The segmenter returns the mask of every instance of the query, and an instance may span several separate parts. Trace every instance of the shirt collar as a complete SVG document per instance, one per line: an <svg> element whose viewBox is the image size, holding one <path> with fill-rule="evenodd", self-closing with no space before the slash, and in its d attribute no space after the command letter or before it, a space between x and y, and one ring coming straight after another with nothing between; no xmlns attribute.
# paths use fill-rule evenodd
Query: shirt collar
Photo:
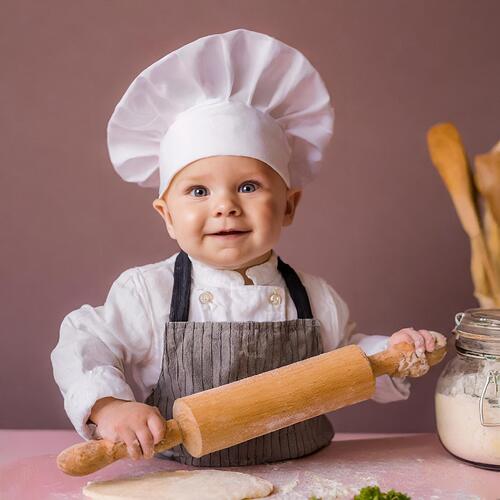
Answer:
<svg viewBox="0 0 500 500"><path fill-rule="evenodd" d="M218 287L219 286L226 287L245 285L243 276L238 272L234 270L228 270L216 268L190 257L192 264L192 281L198 285L205 285ZM277 267L277 254L272 249L270 258L263 263L251 267L246 270L246 275L252 280L254 285L276 285L280 283L281 275Z"/></svg>

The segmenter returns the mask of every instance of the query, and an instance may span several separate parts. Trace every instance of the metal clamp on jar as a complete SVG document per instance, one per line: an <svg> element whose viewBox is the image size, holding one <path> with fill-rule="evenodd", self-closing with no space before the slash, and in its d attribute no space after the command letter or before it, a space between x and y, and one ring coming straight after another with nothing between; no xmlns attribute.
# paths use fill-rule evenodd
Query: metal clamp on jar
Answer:
<svg viewBox="0 0 500 500"><path fill-rule="evenodd" d="M457 314L455 318L456 327L453 331L456 337L455 341L456 355L449 361L438 379L435 396L436 418L438 434L442 444L452 455L472 465L493 470L500 470L500 309L484 309L476 308Z"/></svg>

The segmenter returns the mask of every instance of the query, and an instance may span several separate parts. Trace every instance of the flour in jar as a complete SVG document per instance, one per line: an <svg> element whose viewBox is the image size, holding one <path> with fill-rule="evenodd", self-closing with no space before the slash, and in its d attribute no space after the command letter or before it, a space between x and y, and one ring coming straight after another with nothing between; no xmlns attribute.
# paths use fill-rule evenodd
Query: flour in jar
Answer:
<svg viewBox="0 0 500 500"><path fill-rule="evenodd" d="M480 419L480 396L489 372L493 369L492 365L487 364L481 372L464 374L459 380L446 394L437 391L435 400L436 410L436 419L439 436L444 445L452 454L470 461L483 464L500 465L500 426L492 427L482 425ZM485 423L500 422L500 408L495 405L495 395L490 392L490 398L487 397L484 406ZM494 389L494 384L489 387Z"/></svg>

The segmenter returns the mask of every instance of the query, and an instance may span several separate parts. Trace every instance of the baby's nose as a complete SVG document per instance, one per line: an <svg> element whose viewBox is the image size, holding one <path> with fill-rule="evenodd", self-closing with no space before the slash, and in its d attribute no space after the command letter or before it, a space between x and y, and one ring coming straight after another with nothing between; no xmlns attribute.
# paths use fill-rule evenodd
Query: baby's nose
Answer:
<svg viewBox="0 0 500 500"><path fill-rule="evenodd" d="M234 207L219 207L217 210L217 215L220 216L232 216L239 215L241 212L239 208L232 206Z"/></svg>
<svg viewBox="0 0 500 500"><path fill-rule="evenodd" d="M241 208L236 201L229 197L225 197L224 199L220 199L216 205L216 216L230 216L239 215L241 212Z"/></svg>

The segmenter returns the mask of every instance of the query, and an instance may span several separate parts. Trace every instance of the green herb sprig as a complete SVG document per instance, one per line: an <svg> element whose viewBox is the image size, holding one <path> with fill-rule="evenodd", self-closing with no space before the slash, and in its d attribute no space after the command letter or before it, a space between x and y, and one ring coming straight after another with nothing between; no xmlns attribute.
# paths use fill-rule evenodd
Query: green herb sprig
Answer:
<svg viewBox="0 0 500 500"><path fill-rule="evenodd" d="M378 486L368 486L361 489L358 495L354 496L354 500L411 500L411 498L405 494L391 489L387 493L383 493Z"/></svg>

